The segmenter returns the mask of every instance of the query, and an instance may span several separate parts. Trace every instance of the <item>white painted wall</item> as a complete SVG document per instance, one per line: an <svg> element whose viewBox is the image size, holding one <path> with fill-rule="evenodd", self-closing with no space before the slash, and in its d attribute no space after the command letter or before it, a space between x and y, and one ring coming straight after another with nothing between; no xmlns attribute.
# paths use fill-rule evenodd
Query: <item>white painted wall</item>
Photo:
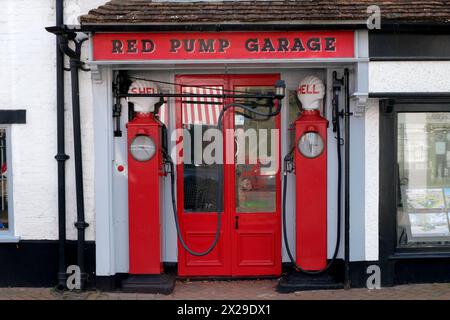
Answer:
<svg viewBox="0 0 450 320"><path fill-rule="evenodd" d="M379 225L378 221L379 213L378 207L379 195L379 112L379 101L376 99L369 99L365 115L365 145L367 146L365 152L365 226L365 261L377 261L379 254Z"/></svg>
<svg viewBox="0 0 450 320"><path fill-rule="evenodd" d="M369 65L369 92L373 93L378 92L450 92L450 61L413 61L409 62L401 61L399 62L371 62Z"/></svg>
<svg viewBox="0 0 450 320"><path fill-rule="evenodd" d="M14 234L22 239L57 239L57 163L53 157L56 153L56 105L55 36L46 32L44 27L55 25L55 0L0 0L1 13L0 18L0 46L2 50L0 57L0 109L27 109L27 123L23 125L11 125L12 145L12 158L14 194ZM90 74L81 73L80 78L81 87L80 92L83 138L83 155L86 221L92 225L86 231L87 240L94 240L93 163L92 104ZM67 73L66 78L66 147L66 153L72 157L67 163L67 233L69 239L76 239L76 229L72 226L76 218L75 190L70 97L70 81ZM75 17L106 1L103 0L66 0L66 22L73 24Z"/></svg>

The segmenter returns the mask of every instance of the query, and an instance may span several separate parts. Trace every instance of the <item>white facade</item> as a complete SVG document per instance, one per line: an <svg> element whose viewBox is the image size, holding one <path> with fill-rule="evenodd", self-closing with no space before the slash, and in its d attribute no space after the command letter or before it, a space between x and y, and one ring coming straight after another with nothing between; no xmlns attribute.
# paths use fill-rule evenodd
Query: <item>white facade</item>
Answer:
<svg viewBox="0 0 450 320"><path fill-rule="evenodd" d="M2 14L0 18L0 44L2 48L2 54L0 58L0 109L27 109L27 123L23 125L11 125L12 148L11 152L13 173L12 182L14 189L13 199L14 215L14 236L24 240L58 239L57 206L57 164L54 158L56 154L56 73L55 36L47 32L44 28L55 24L55 1L51 0L0 0ZM94 148L92 130L92 91L89 73L80 73L80 96L82 120L83 159L86 221L91 225L86 231L86 240L95 240L95 227L93 189L94 185L93 174L93 153ZM67 239L76 239L76 230L73 225L76 220L75 185L74 179L73 140L71 120L70 74L66 72L66 153L71 157L67 162L66 198L67 202ZM65 21L70 24L74 23L79 15L105 2L101 0L67 0L65 6Z"/></svg>
<svg viewBox="0 0 450 320"><path fill-rule="evenodd" d="M55 36L45 31L45 27L55 25L55 13L54 0L0 0L4 12L0 18L0 45L3 49L0 59L0 109L27 109L27 121L25 125L11 125L12 151L14 218L14 236L24 240L58 240L57 203L57 163L54 158L56 151L56 77ZM114 66L98 67L93 66L93 73L80 72L80 93L86 223L91 224L86 230L86 240L96 240L97 250L97 275L111 275L117 272L127 272L127 209L113 203L113 162L102 161L108 159L117 160L117 154L113 142L101 135L95 134L95 130L107 130L112 134L112 100L111 83ZM378 261L378 100L370 99L365 113L352 119L352 190L351 261ZM425 65L416 62L406 63L390 63L372 62L370 66L370 92L450 91L450 63L438 62ZM76 230L73 225L76 219L76 210L70 86L69 73L66 73L65 86L66 98L66 153L71 157L66 163L67 239L76 239ZM330 113L331 76L332 66L319 64L302 67L298 65L290 70L287 65L280 69L268 67L257 72L279 72L287 82L289 88L296 88L303 75L311 71L321 73L327 80L327 108ZM334 150L335 136L330 131L329 140L330 145L329 236L329 257L334 249L335 233ZM106 0L65 0L65 23L74 24L78 16L102 4ZM166 212L165 261L176 261L176 237L171 212ZM151 67L146 67L146 73L163 80L173 81L174 73L214 72L189 69L150 71ZM235 73L251 73L255 70L243 67ZM359 48L362 53L360 58L368 59L367 48ZM86 43L83 53L83 60L87 61L88 47ZM361 84L355 84L354 91L359 91ZM104 155L100 161L94 155ZM336 70L342 71L343 66L336 66ZM361 63L354 71L365 66ZM121 210L120 216L116 215L116 210ZM122 188L126 181L122 179ZM290 232L293 239L293 228ZM358 79L363 82L368 79Z"/></svg>

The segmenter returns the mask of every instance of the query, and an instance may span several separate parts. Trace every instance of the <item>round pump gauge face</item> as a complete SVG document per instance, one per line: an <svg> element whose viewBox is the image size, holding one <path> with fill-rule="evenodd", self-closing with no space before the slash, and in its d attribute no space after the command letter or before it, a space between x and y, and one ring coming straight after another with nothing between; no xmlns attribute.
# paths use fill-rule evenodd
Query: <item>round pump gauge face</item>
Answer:
<svg viewBox="0 0 450 320"><path fill-rule="evenodd" d="M130 152L133 158L138 161L143 162L152 159L156 152L156 146L152 138L148 136L144 135L137 135L132 141L130 147Z"/></svg>
<svg viewBox="0 0 450 320"><path fill-rule="evenodd" d="M324 142L322 138L318 133L314 132L305 132L300 138L298 142L298 147L299 151L304 157L312 159L312 158L316 158L321 155L324 149Z"/></svg>

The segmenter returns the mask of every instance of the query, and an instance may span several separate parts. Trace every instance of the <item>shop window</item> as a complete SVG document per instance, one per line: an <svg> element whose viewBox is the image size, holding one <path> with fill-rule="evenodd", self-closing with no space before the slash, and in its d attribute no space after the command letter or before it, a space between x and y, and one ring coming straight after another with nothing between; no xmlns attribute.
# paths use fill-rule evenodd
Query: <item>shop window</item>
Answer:
<svg viewBox="0 0 450 320"><path fill-rule="evenodd" d="M402 248L450 246L450 112L397 112L397 247Z"/></svg>
<svg viewBox="0 0 450 320"><path fill-rule="evenodd" d="M9 230L9 226L10 218L9 220L8 199L8 178L7 147L7 142L6 129L0 129L0 232Z"/></svg>

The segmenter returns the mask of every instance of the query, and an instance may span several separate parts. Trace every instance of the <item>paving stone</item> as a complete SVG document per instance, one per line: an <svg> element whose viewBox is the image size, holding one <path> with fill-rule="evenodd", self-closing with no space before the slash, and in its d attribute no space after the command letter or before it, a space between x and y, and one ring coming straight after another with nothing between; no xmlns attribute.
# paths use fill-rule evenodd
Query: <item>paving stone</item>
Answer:
<svg viewBox="0 0 450 320"><path fill-rule="evenodd" d="M289 300L375 300L396 300L400 299L421 300L450 300L450 284L418 284L404 285L376 290L359 289L341 290L312 291L298 292L287 294L281 294L275 291L277 280L252 280L250 281L178 281L174 291L171 295L122 293L118 291L114 292L89 291L83 292L59 292L51 288L0 288L0 300L179 300L200 300L204 299L223 300L245 300L249 299L260 300L274 300L278 299Z"/></svg>

